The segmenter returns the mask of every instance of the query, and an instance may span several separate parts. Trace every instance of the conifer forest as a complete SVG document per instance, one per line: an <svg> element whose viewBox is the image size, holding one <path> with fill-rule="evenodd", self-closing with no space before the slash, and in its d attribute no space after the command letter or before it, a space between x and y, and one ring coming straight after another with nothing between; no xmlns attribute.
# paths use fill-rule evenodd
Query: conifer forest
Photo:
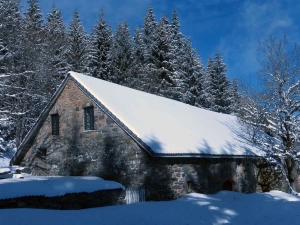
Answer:
<svg viewBox="0 0 300 225"><path fill-rule="evenodd" d="M21 13L19 0L0 0L0 57L1 133L6 139L15 139L18 146L68 72L72 70L111 82L153 94L180 101L184 103L222 113L232 113L239 98L236 80L230 81L226 76L226 66L219 51L209 59L206 67L189 40L190 39L180 32L180 22L176 10L173 11L172 18L164 16L157 21L151 6L144 18L143 26L131 31L126 21L118 24L116 28L111 27L105 19L105 13L99 10L99 19L95 23L91 33L87 33L82 25L78 11L75 11L73 19L68 26L63 21L61 12L54 6L43 21L39 0L29 0L27 9Z"/></svg>

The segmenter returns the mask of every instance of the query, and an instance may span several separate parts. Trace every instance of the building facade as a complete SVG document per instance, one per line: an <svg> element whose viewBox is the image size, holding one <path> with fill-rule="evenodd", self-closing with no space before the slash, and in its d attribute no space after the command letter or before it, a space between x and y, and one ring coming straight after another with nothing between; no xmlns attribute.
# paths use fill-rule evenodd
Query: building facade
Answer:
<svg viewBox="0 0 300 225"><path fill-rule="evenodd" d="M73 76L69 75L65 80L44 111L33 128L22 143L11 163L25 167L34 175L87 176L98 176L108 180L114 180L131 189L146 188L146 200L171 200L191 192L206 193L215 193L222 190L228 190L248 193L275 190L289 191L288 183L279 168L275 165L271 165L260 156L250 155L226 155L168 154L157 154L127 128L100 102ZM295 170L295 178L294 188L298 191L298 175Z"/></svg>

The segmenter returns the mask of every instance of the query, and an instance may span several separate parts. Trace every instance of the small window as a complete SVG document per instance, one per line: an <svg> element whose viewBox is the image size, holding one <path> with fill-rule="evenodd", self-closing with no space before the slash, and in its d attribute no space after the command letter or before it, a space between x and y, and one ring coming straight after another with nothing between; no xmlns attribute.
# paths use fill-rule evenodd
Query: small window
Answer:
<svg viewBox="0 0 300 225"><path fill-rule="evenodd" d="M51 115L52 131L52 135L59 135L59 115L57 114L53 114L55 115Z"/></svg>
<svg viewBox="0 0 300 225"><path fill-rule="evenodd" d="M94 130L94 107L92 106L90 107L84 108L84 120L85 130Z"/></svg>
<svg viewBox="0 0 300 225"><path fill-rule="evenodd" d="M37 157L41 159L45 159L47 154L47 148L43 147L40 147L37 152Z"/></svg>

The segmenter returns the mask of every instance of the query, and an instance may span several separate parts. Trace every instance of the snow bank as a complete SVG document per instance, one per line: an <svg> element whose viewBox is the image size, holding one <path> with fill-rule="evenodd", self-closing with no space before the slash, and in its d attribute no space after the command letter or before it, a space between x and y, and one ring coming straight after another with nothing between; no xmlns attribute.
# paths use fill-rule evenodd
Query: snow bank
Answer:
<svg viewBox="0 0 300 225"><path fill-rule="evenodd" d="M213 112L192 106L176 101L150 94L125 87L74 72L69 73L73 77L94 96L134 133L156 153L186 154L221 155L263 155L264 153L241 138L241 128L234 116Z"/></svg>
<svg viewBox="0 0 300 225"><path fill-rule="evenodd" d="M92 192L100 190L119 189L125 189L122 185L116 182L112 181L108 181L98 177L62 177L56 176L50 177L28 176L24 176L24 179L10 179L0 180L0 199L12 198L16 197L36 195L43 195L47 197L58 196L64 195L68 193L87 192Z"/></svg>
<svg viewBox="0 0 300 225"><path fill-rule="evenodd" d="M10 158L6 157L0 156L0 167L8 167L10 162Z"/></svg>
<svg viewBox="0 0 300 225"><path fill-rule="evenodd" d="M0 168L0 174L6 174L11 172L12 171L8 168Z"/></svg>
<svg viewBox="0 0 300 225"><path fill-rule="evenodd" d="M4 209L0 210L0 217L1 224L36 225L59 225L70 224L74 225L89 224L122 225L126 224L135 225L148 224L163 225L167 224L178 225L196 224L199 225L210 225L233 224L237 225L296 224L300 219L300 215L299 211L300 205L300 198L292 195L277 191L273 191L269 193L253 194L245 194L226 191L222 191L215 195L195 194L189 194L178 200L162 202L145 202L119 206L114 206L80 210L69 210L65 211L53 210L21 209Z"/></svg>

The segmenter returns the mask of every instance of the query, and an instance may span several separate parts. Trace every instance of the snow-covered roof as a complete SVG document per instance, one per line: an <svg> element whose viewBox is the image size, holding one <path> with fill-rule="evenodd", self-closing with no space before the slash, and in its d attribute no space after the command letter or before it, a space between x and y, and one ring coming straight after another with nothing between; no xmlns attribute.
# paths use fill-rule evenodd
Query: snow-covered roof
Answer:
<svg viewBox="0 0 300 225"><path fill-rule="evenodd" d="M183 156L187 155L191 156L262 156L263 152L249 143L240 136L241 126L237 121L235 116L213 112L189 105L173 100L136 90L88 76L74 72L69 72L70 75L80 88L91 96L101 108L104 108L112 117L122 127L138 141L150 147L155 156Z"/></svg>
<svg viewBox="0 0 300 225"><path fill-rule="evenodd" d="M48 114L63 90L69 80L74 81L77 86L86 94L110 117L129 135L145 150L152 156L157 157L260 157L266 153L247 141L243 136L242 127L234 116L213 112L176 101L162 97L132 89L119 85L81 74L74 72L70 72L67 76L44 109L34 125L25 137L10 162L11 165L18 165L32 145L37 134L43 123L47 118Z"/></svg>
<svg viewBox="0 0 300 225"><path fill-rule="evenodd" d="M23 173L24 177L23 179L13 179L15 178L0 180L0 199L14 198L17 197L39 195L43 195L47 197L59 196L64 195L68 193L91 192L102 190L121 189L125 189L121 184L114 181L110 181L97 177L78 177L74 176L70 177L66 176L65 177L55 176L26 176Z"/></svg>

